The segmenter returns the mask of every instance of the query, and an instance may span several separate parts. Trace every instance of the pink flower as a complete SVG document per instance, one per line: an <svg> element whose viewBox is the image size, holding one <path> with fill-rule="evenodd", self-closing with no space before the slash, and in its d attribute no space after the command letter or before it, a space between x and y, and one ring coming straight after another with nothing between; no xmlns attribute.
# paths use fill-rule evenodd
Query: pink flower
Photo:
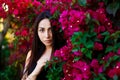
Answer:
<svg viewBox="0 0 120 80"><path fill-rule="evenodd" d="M69 10L65 10L61 13L59 21L61 23L62 27L63 30L66 37L71 37L73 33L79 31L80 29L81 28L82 30L82 27L79 26L82 25L80 26L85 25L85 18L86 20L85 12L82 11L72 10L67 11ZM73 14L76 13L76 15Z"/></svg>
<svg viewBox="0 0 120 80"><path fill-rule="evenodd" d="M16 17L19 13L19 10L18 9L14 9L13 13Z"/></svg>
<svg viewBox="0 0 120 80"><path fill-rule="evenodd" d="M98 34L97 37L98 39L102 39L104 37L100 34Z"/></svg>
<svg viewBox="0 0 120 80"><path fill-rule="evenodd" d="M28 30L25 28L24 28L21 33L21 36L27 36L28 34Z"/></svg>
<svg viewBox="0 0 120 80"><path fill-rule="evenodd" d="M98 60L97 59L93 59L90 65L92 66L90 67L96 68L100 67L99 66Z"/></svg>
<svg viewBox="0 0 120 80"><path fill-rule="evenodd" d="M96 28L95 27L95 32L100 33L105 31L105 27L104 26L100 26Z"/></svg>
<svg viewBox="0 0 120 80"><path fill-rule="evenodd" d="M91 65L91 66L96 74L98 74L102 72L103 70L103 66L99 66L101 65L99 64L97 59L93 59L90 65Z"/></svg>
<svg viewBox="0 0 120 80"><path fill-rule="evenodd" d="M19 30L18 32L17 30L15 33L16 36L19 36L20 34Z"/></svg>
<svg viewBox="0 0 120 80"><path fill-rule="evenodd" d="M68 47L67 46L63 46L60 50L56 50L54 54L54 56L59 58L65 61L69 59L70 55L70 51Z"/></svg>
<svg viewBox="0 0 120 80"><path fill-rule="evenodd" d="M104 2L100 2L97 4L101 7L100 8L104 7Z"/></svg>
<svg viewBox="0 0 120 80"><path fill-rule="evenodd" d="M73 68L72 71L73 80L82 80L83 79L83 75L82 75L81 71L75 68Z"/></svg>
<svg viewBox="0 0 120 80"><path fill-rule="evenodd" d="M116 54L114 52L109 52L105 57L104 55L103 60L107 61L109 58L114 56Z"/></svg>
<svg viewBox="0 0 120 80"><path fill-rule="evenodd" d="M90 70L90 66L86 64L88 63L82 61L78 61L73 64L73 68L79 69L80 70L82 75L84 79L89 79L89 78L91 75Z"/></svg>
<svg viewBox="0 0 120 80"><path fill-rule="evenodd" d="M119 54L120 56L120 49L118 49L117 54Z"/></svg>
<svg viewBox="0 0 120 80"><path fill-rule="evenodd" d="M35 0L32 2L33 6L37 7L41 5L40 1Z"/></svg>
<svg viewBox="0 0 120 80"><path fill-rule="evenodd" d="M114 69L110 69L112 70L109 70L108 75L110 78L113 78L115 74L115 70Z"/></svg>
<svg viewBox="0 0 120 80"><path fill-rule="evenodd" d="M94 47L94 49L99 51L103 50L103 45L101 43L95 42Z"/></svg>
<svg viewBox="0 0 120 80"><path fill-rule="evenodd" d="M120 62L117 62L115 69L117 77L118 76L120 76Z"/></svg>
<svg viewBox="0 0 120 80"><path fill-rule="evenodd" d="M76 56L81 56L82 54L83 53L79 51L75 51L74 54Z"/></svg>

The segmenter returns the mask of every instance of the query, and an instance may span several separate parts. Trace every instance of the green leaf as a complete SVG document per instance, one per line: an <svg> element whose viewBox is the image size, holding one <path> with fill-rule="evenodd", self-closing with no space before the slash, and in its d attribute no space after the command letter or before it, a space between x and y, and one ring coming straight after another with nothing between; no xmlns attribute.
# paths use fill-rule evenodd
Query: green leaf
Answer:
<svg viewBox="0 0 120 80"><path fill-rule="evenodd" d="M110 33L107 31L100 34L103 36L105 36L104 41L105 43L110 37Z"/></svg>
<svg viewBox="0 0 120 80"><path fill-rule="evenodd" d="M120 35L120 31L116 31L116 32L111 34L111 37L118 38Z"/></svg>
<svg viewBox="0 0 120 80"><path fill-rule="evenodd" d="M113 47L112 46L108 46L105 51L105 53L107 53L113 51Z"/></svg>
<svg viewBox="0 0 120 80"><path fill-rule="evenodd" d="M88 24L90 22L91 18L89 13L87 13L86 16L86 24Z"/></svg>
<svg viewBox="0 0 120 80"><path fill-rule="evenodd" d="M106 70L107 66L108 68L111 62L111 57L104 66L104 69L102 70Z"/></svg>
<svg viewBox="0 0 120 80"><path fill-rule="evenodd" d="M116 44L115 45L115 49L116 49L120 48L120 42Z"/></svg>
<svg viewBox="0 0 120 80"><path fill-rule="evenodd" d="M108 13L113 15L114 17L116 13L119 8L119 6L120 6L118 2L112 2L114 3L110 3L107 7L106 9Z"/></svg>
<svg viewBox="0 0 120 80"><path fill-rule="evenodd" d="M118 76L116 75L114 75L113 80L118 80Z"/></svg>
<svg viewBox="0 0 120 80"><path fill-rule="evenodd" d="M100 80L100 78L98 77L94 77L94 80Z"/></svg>
<svg viewBox="0 0 120 80"><path fill-rule="evenodd" d="M95 46L94 45L93 41L89 40L85 45L86 48L91 49Z"/></svg>
<svg viewBox="0 0 120 80"><path fill-rule="evenodd" d="M80 58L81 57L74 57L74 61L78 61Z"/></svg>
<svg viewBox="0 0 120 80"><path fill-rule="evenodd" d="M98 25L100 25L99 21L95 19L92 19L93 23L94 22Z"/></svg>
<svg viewBox="0 0 120 80"><path fill-rule="evenodd" d="M87 58L92 59L92 51L85 48L82 48L81 51Z"/></svg>
<svg viewBox="0 0 120 80"><path fill-rule="evenodd" d="M78 0L79 5L82 6L86 6L87 2L86 0Z"/></svg>
<svg viewBox="0 0 120 80"><path fill-rule="evenodd" d="M104 74L99 74L99 75L101 79L102 80L108 80L106 79Z"/></svg>
<svg viewBox="0 0 120 80"><path fill-rule="evenodd" d="M106 42L110 37L111 36L107 36L104 38L104 42Z"/></svg>
<svg viewBox="0 0 120 80"><path fill-rule="evenodd" d="M55 19L59 17L59 11L57 9L51 18L52 20L52 18Z"/></svg>
<svg viewBox="0 0 120 80"><path fill-rule="evenodd" d="M80 47L74 47L72 50L72 52L79 51L80 49Z"/></svg>
<svg viewBox="0 0 120 80"><path fill-rule="evenodd" d="M111 34L107 31L102 33L101 34L101 35L106 36L106 35L110 35Z"/></svg>
<svg viewBox="0 0 120 80"><path fill-rule="evenodd" d="M88 50L85 54L86 57L90 59L92 59L92 51Z"/></svg>
<svg viewBox="0 0 120 80"><path fill-rule="evenodd" d="M112 57L112 60L115 61L120 58L120 56L119 56L116 55Z"/></svg>
<svg viewBox="0 0 120 80"><path fill-rule="evenodd" d="M84 53L87 51L86 48L81 48L81 52Z"/></svg>
<svg viewBox="0 0 120 80"><path fill-rule="evenodd" d="M105 2L106 6L109 0L102 0Z"/></svg>

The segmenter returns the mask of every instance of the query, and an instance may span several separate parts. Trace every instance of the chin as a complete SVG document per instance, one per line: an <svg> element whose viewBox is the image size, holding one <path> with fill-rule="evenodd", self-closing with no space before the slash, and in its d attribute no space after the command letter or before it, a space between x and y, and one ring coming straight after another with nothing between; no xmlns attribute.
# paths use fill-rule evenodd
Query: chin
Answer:
<svg viewBox="0 0 120 80"><path fill-rule="evenodd" d="M52 46L52 43L46 43L45 46Z"/></svg>

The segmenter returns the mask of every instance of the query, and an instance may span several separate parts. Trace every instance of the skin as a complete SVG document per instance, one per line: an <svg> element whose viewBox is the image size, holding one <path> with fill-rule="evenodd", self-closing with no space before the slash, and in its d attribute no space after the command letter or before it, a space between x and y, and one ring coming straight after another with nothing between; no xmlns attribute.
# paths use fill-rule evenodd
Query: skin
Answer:
<svg viewBox="0 0 120 80"><path fill-rule="evenodd" d="M41 41L46 47L46 49L43 54L39 59L37 62L37 64L35 68L31 74L29 75L28 76L26 80L36 80L37 76L40 72L42 68L46 63L46 61L49 61L51 56L52 50L52 34L51 25L49 19L45 18L46 19L41 20L38 25L38 35ZM29 58L31 54L31 51L29 51L26 59L26 64L24 65L27 65L29 61Z"/></svg>
<svg viewBox="0 0 120 80"><path fill-rule="evenodd" d="M45 18L47 19L44 19L39 23L38 28L38 35L43 44L47 47L52 46L52 36L51 25L49 19Z"/></svg>

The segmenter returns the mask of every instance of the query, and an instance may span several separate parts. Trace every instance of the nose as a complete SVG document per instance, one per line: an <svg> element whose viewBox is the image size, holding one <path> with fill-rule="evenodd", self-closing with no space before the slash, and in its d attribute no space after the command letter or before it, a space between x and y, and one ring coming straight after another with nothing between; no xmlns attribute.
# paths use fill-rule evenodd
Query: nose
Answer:
<svg viewBox="0 0 120 80"><path fill-rule="evenodd" d="M45 37L48 38L49 38L50 34L49 36L49 31L46 31L45 33Z"/></svg>

